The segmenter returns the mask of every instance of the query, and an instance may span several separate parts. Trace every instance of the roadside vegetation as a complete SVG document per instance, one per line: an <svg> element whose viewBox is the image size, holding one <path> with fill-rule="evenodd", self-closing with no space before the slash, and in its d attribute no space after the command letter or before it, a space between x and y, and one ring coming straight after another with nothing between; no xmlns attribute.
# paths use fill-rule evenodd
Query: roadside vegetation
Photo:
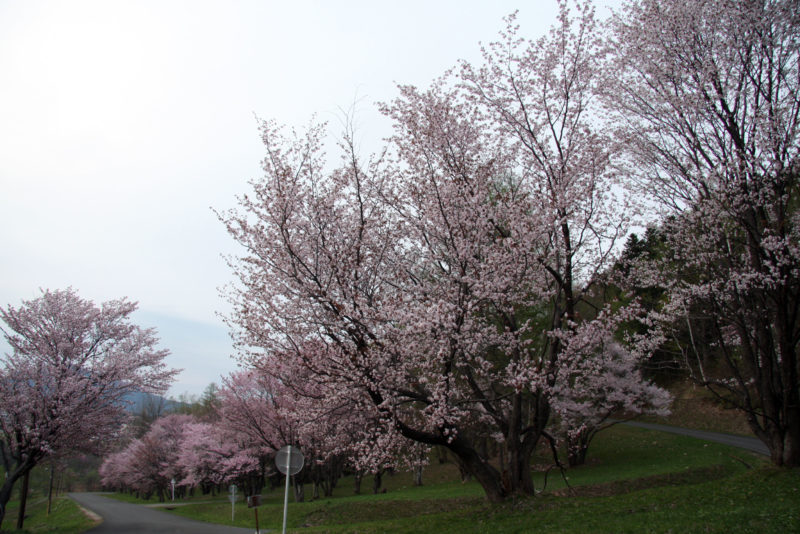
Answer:
<svg viewBox="0 0 800 534"><path fill-rule="evenodd" d="M464 483L451 457L441 465L435 453L423 474L423 487L414 487L412 473L400 472L382 477L386 493L353 495L353 477L342 478L331 497L301 503L290 502L288 524L290 531L307 533L344 532L459 532L584 532L792 532L800 530L800 471L770 467L767 458L736 449L685 437L617 425L600 434L593 445L594 452L585 465L566 470L566 482L558 470L550 468L545 488L545 470L553 464L549 452L540 448L533 459L537 496L518 498L502 504L488 504L479 485L473 481ZM13 519L8 521L3 532L79 534L96 524L63 494L55 498L51 513L47 515L47 470L41 469L33 476L24 531L15 531ZM241 499L236 505L235 522L231 522L231 508L225 488L218 488L213 496L198 491L191 497L161 504L169 512L209 522L255 528L254 514ZM695 410L678 410L669 420L674 424L708 430L735 428L739 416L729 410L717 411L712 400L699 395L693 402ZM264 503L258 510L261 529L279 529L282 521L282 486L263 493ZM67 469L64 489L80 489L81 485L95 480L96 474L81 482L76 473ZM118 499L143 504L158 504L155 495L148 501L121 492L112 496ZM17 517L18 500L11 500L7 517Z"/></svg>
<svg viewBox="0 0 800 534"><path fill-rule="evenodd" d="M22 530L15 530L15 524L19 508L19 499L10 501L7 511L9 519L6 523L2 532L12 532L20 534L75 534L86 531L99 523L82 511L79 506L65 495L59 496L53 500L49 515L47 510L48 504L46 496L31 495L28 499L26 506L26 519Z"/></svg>
<svg viewBox="0 0 800 534"><path fill-rule="evenodd" d="M25 518L22 530L16 530L19 514L21 489L13 493L6 511L6 519L0 531L20 533L81 533L97 523L85 515L80 509L66 494L75 491L96 491L100 489L97 471L100 459L90 455L82 455L71 458L49 461L37 466L31 471L28 497L25 508ZM0 480L6 476L4 470L0 467ZM48 500L52 502L48 513Z"/></svg>
<svg viewBox="0 0 800 534"><path fill-rule="evenodd" d="M300 503L290 503L288 525L293 532L399 532L543 532L792 532L800 529L800 471L769 467L767 459L740 450L685 437L617 425L597 437L594 453L586 465L566 470L566 481L557 470L550 470L544 487L545 469L552 464L547 451L538 451L534 459L536 489L545 491L533 497L521 497L499 505L487 503L480 486L474 482L462 482L454 463L439 464L435 457L423 475L424 486L414 488L411 473L398 473L383 478L387 493L354 495L352 477L342 479L331 497ZM190 499L166 504L165 509L175 514L216 523L255 528L254 513L241 501L236 504L235 521L231 523L231 507L226 495L197 495ZM283 490L279 487L263 493L263 505L257 510L261 529L281 529ZM156 498L144 502L129 495L116 494L122 500L155 504Z"/></svg>

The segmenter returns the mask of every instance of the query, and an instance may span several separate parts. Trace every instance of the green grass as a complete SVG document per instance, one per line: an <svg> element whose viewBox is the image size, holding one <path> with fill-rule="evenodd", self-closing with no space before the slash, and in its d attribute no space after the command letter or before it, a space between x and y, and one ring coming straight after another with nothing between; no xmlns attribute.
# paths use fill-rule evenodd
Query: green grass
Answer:
<svg viewBox="0 0 800 534"><path fill-rule="evenodd" d="M780 533L797 532L800 528L800 495L796 494L800 478L797 473L762 467L752 471L738 473L726 479L724 485L716 481L662 487L603 497L564 498L550 495L494 506L483 503L468 503L449 511L405 510L399 502L393 509L401 514L400 518L355 522L350 519L345 510L341 510L323 526L301 530L308 533L339 532L383 533L448 532L463 534L489 532L493 534L534 532L541 533L612 532L618 533L671 532L733 532Z"/></svg>
<svg viewBox="0 0 800 534"><path fill-rule="evenodd" d="M72 500L65 496L54 498L51 513L47 515L47 501L43 498L33 499L29 497L26 506L26 517L23 530L16 530L19 502L15 501L10 501L3 523L3 532L11 532L23 534L77 534L87 530L96 524L93 520L89 519Z"/></svg>
<svg viewBox="0 0 800 534"><path fill-rule="evenodd" d="M521 532L738 532L777 533L800 532L800 471L770 468L765 459L743 451L680 436L618 425L599 435L590 450L587 465L568 470L566 483L557 470L550 471L545 491L535 497L518 497L500 505L488 504L478 483L462 484L454 464L432 465L426 470L423 487L412 487L410 475L402 473L384 477L385 494L353 495L352 479L341 479L333 497L302 503L290 502L288 525L292 531L313 534L325 532L402 533L438 532L463 534L487 532L493 534ZM172 513L217 523L254 528L254 512L241 502L236 504L236 522L230 522L231 506L224 495L209 503L209 497L194 497L206 501L173 508ZM260 528L281 529L283 488L263 494L263 504L258 510ZM535 468L542 471L552 461L546 455L534 457ZM544 472L534 474L537 491L544 488ZM371 489L371 479L364 479L362 491Z"/></svg>

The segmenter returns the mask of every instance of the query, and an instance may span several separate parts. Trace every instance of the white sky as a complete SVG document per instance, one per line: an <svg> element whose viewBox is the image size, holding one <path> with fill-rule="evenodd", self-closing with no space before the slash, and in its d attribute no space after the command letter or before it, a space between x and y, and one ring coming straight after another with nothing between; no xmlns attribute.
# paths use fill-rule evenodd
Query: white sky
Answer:
<svg viewBox="0 0 800 534"><path fill-rule="evenodd" d="M340 113L358 99L358 134L365 149L375 149L390 130L373 105L396 97L395 83L425 85L461 59L479 61L479 42L491 42L503 26L502 17L518 8L523 36L540 37L555 20L556 0L510 1L218 1L72 1L0 0L0 279L0 306L39 296L39 288L75 288L81 296L98 302L123 296L139 301L138 323L158 328L163 346L173 351L168 364L185 369L170 393L200 394L206 385L235 368L226 328L215 314L227 308L217 289L233 279L221 256L237 250L211 210L235 206L235 195L248 192L246 180L261 176L259 163L263 156L255 116L302 128L314 114L330 122L334 133Z"/></svg>

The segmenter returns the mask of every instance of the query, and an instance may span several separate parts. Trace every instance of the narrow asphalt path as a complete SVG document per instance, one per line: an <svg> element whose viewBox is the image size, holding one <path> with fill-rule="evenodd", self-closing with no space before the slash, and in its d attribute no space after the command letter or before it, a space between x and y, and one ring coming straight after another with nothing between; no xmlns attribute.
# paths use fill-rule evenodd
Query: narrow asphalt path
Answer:
<svg viewBox="0 0 800 534"><path fill-rule="evenodd" d="M100 516L103 520L101 524L87 531L92 534L246 534L253 534L255 528L240 528L208 523L185 518L159 510L140 505L118 501L104 496L98 493L70 493L69 497L86 509Z"/></svg>
<svg viewBox="0 0 800 534"><path fill-rule="evenodd" d="M622 424L646 429L672 433L688 436L707 441L715 442L751 451L760 454L770 456L769 451L765 444L757 438L690 429L665 425L632 421L629 421Z"/></svg>

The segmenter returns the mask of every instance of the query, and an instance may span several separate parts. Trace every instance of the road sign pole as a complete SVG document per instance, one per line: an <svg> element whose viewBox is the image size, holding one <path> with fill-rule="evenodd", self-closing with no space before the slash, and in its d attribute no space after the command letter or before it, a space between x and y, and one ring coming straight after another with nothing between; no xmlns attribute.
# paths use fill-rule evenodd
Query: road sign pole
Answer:
<svg viewBox="0 0 800 534"><path fill-rule="evenodd" d="M233 523L235 519L235 503L237 499L236 497L237 489L237 485L233 484L229 486L229 499L231 502L232 508L231 519Z"/></svg>
<svg viewBox="0 0 800 534"><path fill-rule="evenodd" d="M289 477L295 475L301 471L305 461L302 452L297 448L287 445L279 450L276 455L275 460L276 467L281 473L286 475L286 480L284 500L284 512L282 533L285 534L286 528L288 509Z"/></svg>
<svg viewBox="0 0 800 534"><path fill-rule="evenodd" d="M288 504L289 480L290 476L291 456L292 449L291 446L288 449L286 464L286 475L285 494L284 498L283 521L282 534L286 533L287 514Z"/></svg>

